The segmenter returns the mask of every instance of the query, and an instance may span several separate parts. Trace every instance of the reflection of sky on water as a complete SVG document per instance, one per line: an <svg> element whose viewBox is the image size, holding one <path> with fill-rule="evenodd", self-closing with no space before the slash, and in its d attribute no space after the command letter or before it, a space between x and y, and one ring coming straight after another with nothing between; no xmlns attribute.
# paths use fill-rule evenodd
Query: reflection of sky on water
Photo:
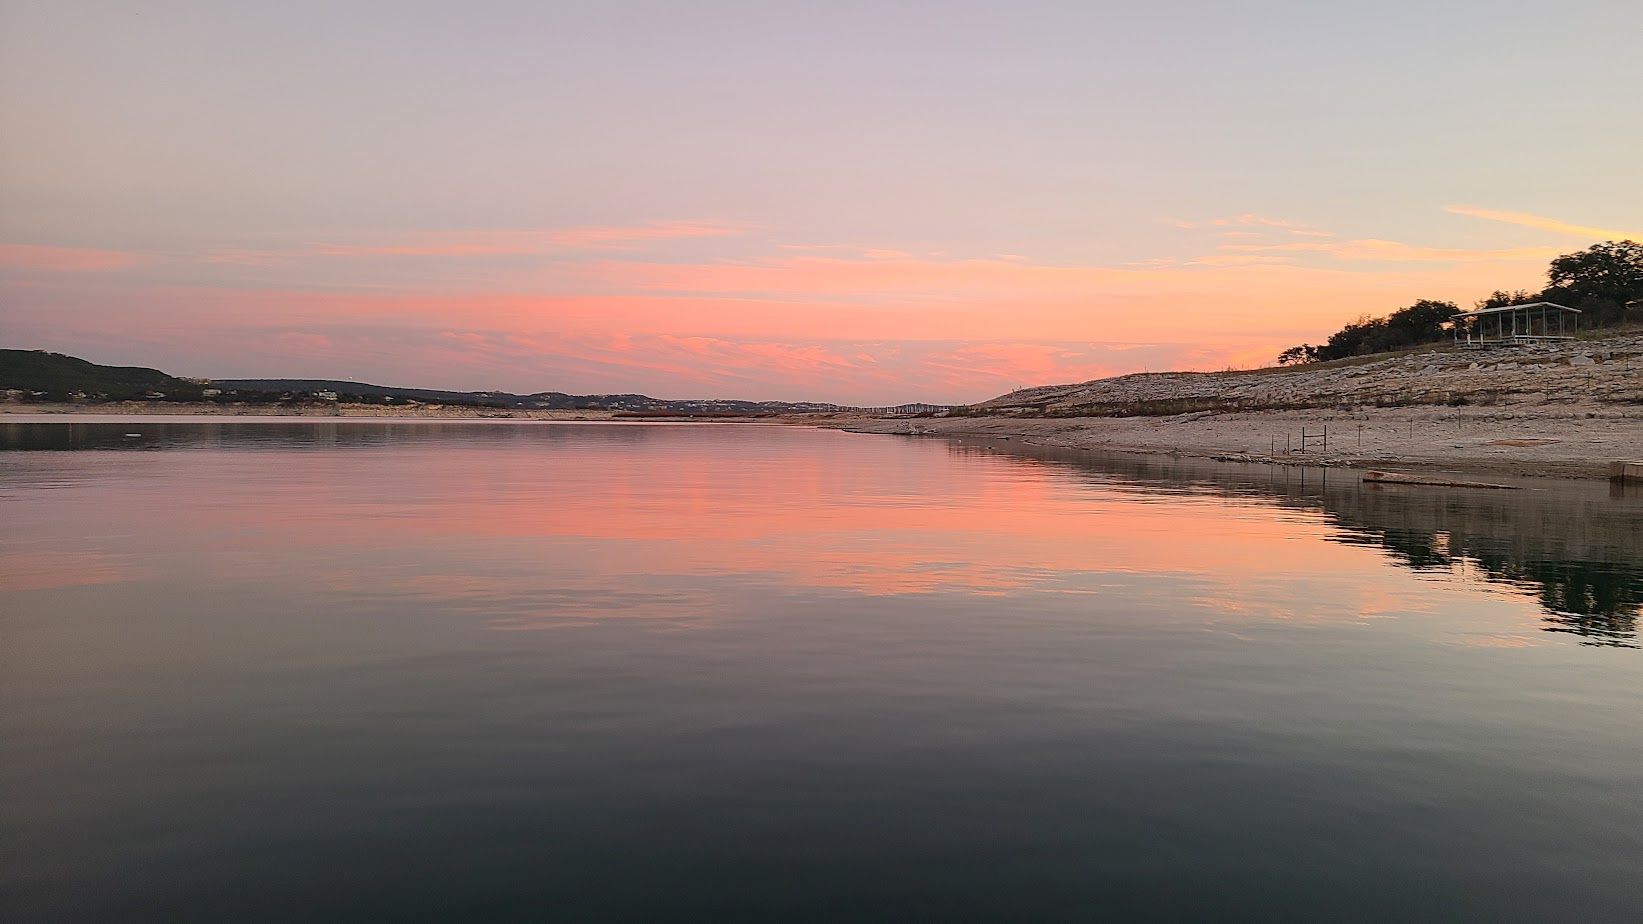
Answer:
<svg viewBox="0 0 1643 924"><path fill-rule="evenodd" d="M1524 491L1468 490L1361 484L1356 472L1254 465L1235 465L1131 455L1086 453L1015 445L1010 454L1093 476L1098 482L1161 497L1212 495L1269 502L1283 509L1319 514L1333 527L1322 535L1332 542L1382 549L1388 560L1426 577L1509 588L1537 599L1543 609L1543 630L1575 634L1586 644L1636 647L1637 623L1643 608L1643 495L1617 491L1597 482L1526 481ZM959 445L959 453L996 452L993 446Z"/></svg>
<svg viewBox="0 0 1643 924"><path fill-rule="evenodd" d="M1209 625L1242 619L1357 620L1434 610L1455 600L1486 606L1479 581L1531 590L1547 610L1540 627L1601 644L1631 644L1643 587L1637 504L1574 488L1526 492L1451 492L1361 487L1350 474L1227 466L898 440L758 427L700 430L647 426L416 424L145 424L6 426L0 435L12 447L119 451L11 453L5 483L20 502L3 549L4 587L20 590L144 580L240 583L300 574L313 591L384 604L412 599L437 602L501 628L533 628L597 618L649 618L691 623L715 618L714 594L753 581L798 593L1025 595L1113 593L1115 582L1191 604ZM1389 576L1386 561L1454 583L1446 590ZM1507 634L1524 628L1500 614Z"/></svg>
<svg viewBox="0 0 1643 924"><path fill-rule="evenodd" d="M944 442L751 427L255 425L175 428L144 422L134 450L122 434L71 434L109 451L0 452L0 829L17 845L0 867L0 895L18 920L462 918L484 908L490 917L828 919L847 917L1050 919L1097 907L1119 918L1215 919L1230 909L1288 909L1311 921L1350 906L1367 919L1623 919L1641 903L1640 695L1633 652L1579 645L1553 625L1511 562L1554 561L1624 571L1633 552L1628 507L1577 487L1488 498L1371 490L1314 472L1002 452ZM44 451L68 429L21 437Z"/></svg>

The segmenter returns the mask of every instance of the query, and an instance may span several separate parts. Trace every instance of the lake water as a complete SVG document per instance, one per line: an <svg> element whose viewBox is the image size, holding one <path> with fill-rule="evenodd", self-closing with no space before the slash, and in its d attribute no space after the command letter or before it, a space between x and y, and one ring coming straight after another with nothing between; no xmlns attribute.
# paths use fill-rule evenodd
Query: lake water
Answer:
<svg viewBox="0 0 1643 924"><path fill-rule="evenodd" d="M1643 905L1643 500L1573 483L1494 493L1361 486L1350 473L1115 457L766 426L308 422L196 424L0 424L0 715L0 916L7 920L898 919L1636 920Z"/></svg>

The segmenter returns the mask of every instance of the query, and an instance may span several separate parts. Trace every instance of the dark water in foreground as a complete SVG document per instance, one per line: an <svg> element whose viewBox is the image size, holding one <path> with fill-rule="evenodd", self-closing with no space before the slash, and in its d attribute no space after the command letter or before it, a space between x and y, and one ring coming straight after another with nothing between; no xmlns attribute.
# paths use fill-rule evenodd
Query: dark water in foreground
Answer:
<svg viewBox="0 0 1643 924"><path fill-rule="evenodd" d="M1365 488L1343 474L997 451L982 446L763 427L421 424L142 424L1 426L0 495L0 919L39 920L1106 918L1636 920L1643 905L1643 657L1636 625L1643 594L1643 502L1584 485L1514 493Z"/></svg>

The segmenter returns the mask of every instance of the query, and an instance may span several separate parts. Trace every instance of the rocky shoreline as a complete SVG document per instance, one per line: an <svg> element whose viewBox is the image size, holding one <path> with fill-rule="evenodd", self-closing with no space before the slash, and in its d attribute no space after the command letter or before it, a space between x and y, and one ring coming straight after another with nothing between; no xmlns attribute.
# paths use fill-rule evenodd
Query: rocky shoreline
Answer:
<svg viewBox="0 0 1643 924"><path fill-rule="evenodd" d="M1260 410L1327 407L1393 407L1458 403L1470 405L1554 405L1575 401L1643 408L1643 332L1603 339L1485 349L1449 348L1307 366L1220 373L1141 373L1077 384L1024 389L972 406L972 412L985 414L1051 416L1145 407L1148 403L1216 402L1216 409Z"/></svg>
<svg viewBox="0 0 1643 924"><path fill-rule="evenodd" d="M1432 350L1391 357L1250 372L1137 374L1077 384L1023 389L947 416L907 419L836 419L833 424L858 432L967 437L1076 449L1158 453L1225 460L1506 475L1605 478L1612 461L1643 458L1643 333L1595 340L1486 350Z"/></svg>

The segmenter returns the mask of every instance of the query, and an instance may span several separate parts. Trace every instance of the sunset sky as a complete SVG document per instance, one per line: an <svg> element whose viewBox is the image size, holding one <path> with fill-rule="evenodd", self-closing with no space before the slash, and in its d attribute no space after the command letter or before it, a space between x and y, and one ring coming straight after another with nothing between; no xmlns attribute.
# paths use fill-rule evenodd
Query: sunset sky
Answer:
<svg viewBox="0 0 1643 924"><path fill-rule="evenodd" d="M426 387L891 403L976 401L1017 387L1135 371L1261 365L1281 349L1426 296L1468 304L1495 288L1539 287L1548 258L1605 239L1643 236L1643 2L1033 3L78 2L0 0L0 346L44 349L193 376L341 378Z"/></svg>

